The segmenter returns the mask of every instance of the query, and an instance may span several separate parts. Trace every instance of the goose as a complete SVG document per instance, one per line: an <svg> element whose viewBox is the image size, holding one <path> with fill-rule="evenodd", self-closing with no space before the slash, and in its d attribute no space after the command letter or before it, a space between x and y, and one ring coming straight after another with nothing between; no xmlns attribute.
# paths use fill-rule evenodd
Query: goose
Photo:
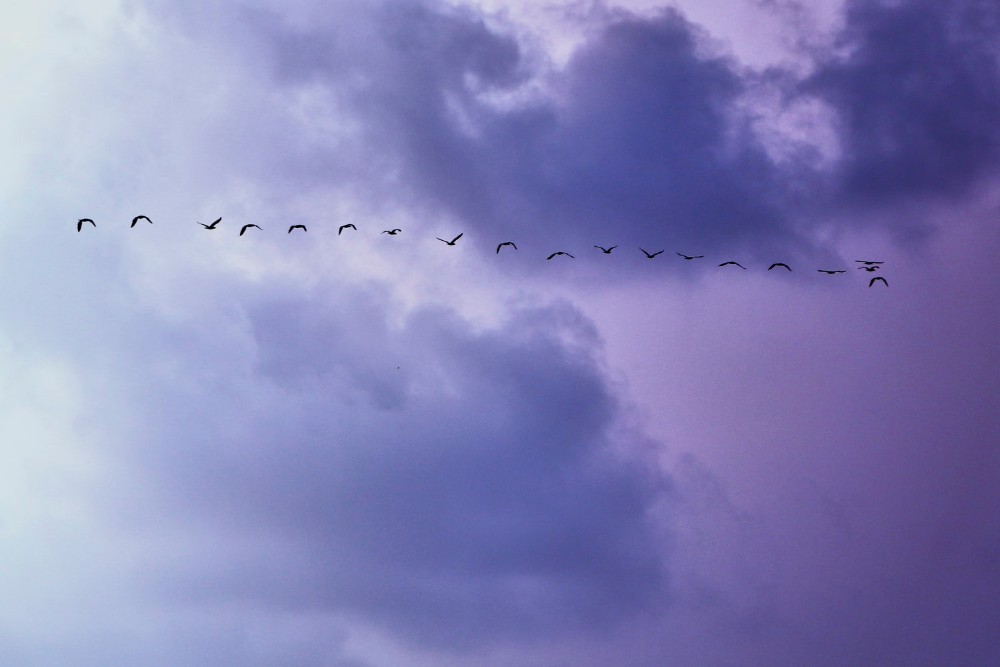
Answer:
<svg viewBox="0 0 1000 667"><path fill-rule="evenodd" d="M686 260L691 260L701 258L705 257L703 256L705 255L693 256L689 256L679 252L675 253Z"/></svg>
<svg viewBox="0 0 1000 667"><path fill-rule="evenodd" d="M881 281L887 287L888 287L888 283L886 279L884 277L880 276L876 276L871 279L869 283L869 287L872 287L875 283L877 281Z"/></svg>
<svg viewBox="0 0 1000 667"><path fill-rule="evenodd" d="M721 267L729 265L734 265L746 271L746 267L739 263L735 261L730 260L722 263L717 266Z"/></svg>
<svg viewBox="0 0 1000 667"><path fill-rule="evenodd" d="M846 270L831 270L819 269L816 271L821 272L830 275L840 274L842 273L846 273Z"/></svg>
<svg viewBox="0 0 1000 667"><path fill-rule="evenodd" d="M402 231L402 230L398 228L388 230L384 230L380 233L384 234L395 235Z"/></svg>
<svg viewBox="0 0 1000 667"><path fill-rule="evenodd" d="M205 229L214 230L221 221L221 217L214 221L210 224L208 224L197 222L199 224L205 228Z"/></svg>
<svg viewBox="0 0 1000 667"><path fill-rule="evenodd" d="M558 251L549 255L549 256L545 259L550 260L557 256L562 255L563 255L567 256L571 258L575 258L575 256L563 251Z"/></svg>
<svg viewBox="0 0 1000 667"><path fill-rule="evenodd" d="M783 267L790 271L791 271L790 267L785 263L781 262L778 262L771 264L767 270L771 270L777 267Z"/></svg>
<svg viewBox="0 0 1000 667"><path fill-rule="evenodd" d="M138 215L133 218L129 227L132 228L137 224L139 220L146 219L144 220L148 221L151 225L152 223L151 219L144 215Z"/></svg>
<svg viewBox="0 0 1000 667"><path fill-rule="evenodd" d="M450 241L437 237L436 236L437 240L441 241L450 246L454 246L459 239L463 236L464 232L459 234Z"/></svg>
<svg viewBox="0 0 1000 667"><path fill-rule="evenodd" d="M644 253L647 259L652 259L656 257L658 255L664 252L663 250L658 251L651 253L647 251L646 251L640 247L639 249Z"/></svg>
<svg viewBox="0 0 1000 667"><path fill-rule="evenodd" d="M293 224L295 225L291 225L288 229L288 233L290 233L295 229L302 229L303 231L307 231L307 227L305 225L301 224Z"/></svg>
<svg viewBox="0 0 1000 667"><path fill-rule="evenodd" d="M82 228L85 223L89 223L96 228L96 223L92 219L88 218L83 218L78 220L77 225L77 231L80 232Z"/></svg>
<svg viewBox="0 0 1000 667"><path fill-rule="evenodd" d="M244 225L241 229L238 236L242 236L247 230L248 229L252 227L253 228L261 229L259 226L253 223L249 223Z"/></svg>
<svg viewBox="0 0 1000 667"><path fill-rule="evenodd" d="M338 229L338 236L346 229L350 228L351 229L357 230L356 226L352 223L346 223L348 224L341 225Z"/></svg>
<svg viewBox="0 0 1000 667"><path fill-rule="evenodd" d="M509 241L505 242L499 243L496 249L496 253L499 254L501 248L505 246L508 246L512 247L516 250L517 250L517 246L512 242Z"/></svg>
<svg viewBox="0 0 1000 667"><path fill-rule="evenodd" d="M595 248L599 249L605 254L610 254L614 249L618 247L617 245L612 246L607 248L598 245L594 245Z"/></svg>

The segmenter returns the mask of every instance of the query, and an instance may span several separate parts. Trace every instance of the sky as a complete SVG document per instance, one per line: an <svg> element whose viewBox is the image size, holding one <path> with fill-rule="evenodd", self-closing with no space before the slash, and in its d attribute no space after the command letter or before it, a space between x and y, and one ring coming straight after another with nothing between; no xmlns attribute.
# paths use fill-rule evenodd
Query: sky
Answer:
<svg viewBox="0 0 1000 667"><path fill-rule="evenodd" d="M171 0L49 1L0 7L0 146L0 645L0 663L23 666L520 666L986 665L1000 662L1000 312L994 266L1000 251L1000 6L990 0L715 0L711 2L466 0Z"/></svg>

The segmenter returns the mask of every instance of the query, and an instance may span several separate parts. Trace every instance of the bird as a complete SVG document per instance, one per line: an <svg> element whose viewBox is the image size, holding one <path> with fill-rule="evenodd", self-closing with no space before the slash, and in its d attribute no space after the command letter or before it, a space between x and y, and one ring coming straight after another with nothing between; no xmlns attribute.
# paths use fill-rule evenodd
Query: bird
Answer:
<svg viewBox="0 0 1000 667"><path fill-rule="evenodd" d="M884 261L861 260L855 260L855 262L861 263L867 265L876 265L884 263Z"/></svg>
<svg viewBox="0 0 1000 667"><path fill-rule="evenodd" d="M293 224L295 225L291 225L288 229L288 233L290 233L295 229L302 229L303 231L307 231L307 227L305 225L301 224Z"/></svg>
<svg viewBox="0 0 1000 667"><path fill-rule="evenodd" d="M684 259L687 260L691 260L701 258L705 257L703 255L695 256L689 256L679 252L675 253L680 256Z"/></svg>
<svg viewBox="0 0 1000 667"><path fill-rule="evenodd" d="M129 227L132 228L137 224L139 220L144 219L152 224L151 219L144 215L138 215L133 218Z"/></svg>
<svg viewBox="0 0 1000 667"><path fill-rule="evenodd" d="M205 228L205 229L214 230L221 221L221 217L214 221L210 224L208 224L197 222L199 224Z"/></svg>
<svg viewBox="0 0 1000 667"><path fill-rule="evenodd" d="M650 252L646 251L640 247L639 249L645 254L646 258L651 259L664 252L663 250L657 251L653 253L648 253Z"/></svg>
<svg viewBox="0 0 1000 667"><path fill-rule="evenodd" d="M746 267L745 267L741 264L735 261L730 260L717 265L721 267L729 265L733 265L737 266L742 269L746 270Z"/></svg>
<svg viewBox="0 0 1000 667"><path fill-rule="evenodd" d="M550 260L555 257L560 255L564 255L569 257L571 258L575 258L575 256L563 251L558 251L549 255L549 256L545 259Z"/></svg>
<svg viewBox="0 0 1000 667"><path fill-rule="evenodd" d="M398 228L388 230L384 230L380 233L384 234L395 235L402 231L402 230Z"/></svg>
<svg viewBox="0 0 1000 667"><path fill-rule="evenodd" d="M88 218L83 218L78 220L77 225L77 231L80 232L84 224L89 222L90 224L96 228L96 223L92 219Z"/></svg>
<svg viewBox="0 0 1000 667"><path fill-rule="evenodd" d="M869 287L872 287L875 283L876 281L880 281L888 287L888 283L886 279L884 277L880 276L876 276L871 279L869 283Z"/></svg>
<svg viewBox="0 0 1000 667"><path fill-rule="evenodd" d="M352 229L357 230L356 226L352 223L346 223L348 224L341 225L338 229L338 237L345 229L349 228Z"/></svg>
<svg viewBox="0 0 1000 667"><path fill-rule="evenodd" d="M254 228L261 229L259 226L253 223L248 223L243 226L240 231L239 236L243 236L247 229L252 227Z"/></svg>
<svg viewBox="0 0 1000 667"><path fill-rule="evenodd" d="M510 241L499 243L496 249L496 253L499 254L501 248L505 246L509 246L514 248L516 251L517 249L516 243Z"/></svg>
<svg viewBox="0 0 1000 667"><path fill-rule="evenodd" d="M771 264L767 270L771 270L777 267L783 267L790 271L791 271L790 267L785 263L781 262L778 262Z"/></svg>
<svg viewBox="0 0 1000 667"><path fill-rule="evenodd" d="M617 245L612 246L607 248L598 245L594 245L595 248L599 249L605 254L610 254L614 249L618 247Z"/></svg>
<svg viewBox="0 0 1000 667"><path fill-rule="evenodd" d="M816 271L821 272L829 275L833 275L842 273L846 273L846 270L831 270L819 269Z"/></svg>
<svg viewBox="0 0 1000 667"><path fill-rule="evenodd" d="M445 243L450 246L454 246L459 239L463 236L464 232L459 234L450 241L448 241L439 237L435 237L439 240Z"/></svg>
<svg viewBox="0 0 1000 667"><path fill-rule="evenodd" d="M879 265L875 265L867 266L868 265L864 266L857 267L858 270L864 270L868 272L873 272L878 270L879 269Z"/></svg>

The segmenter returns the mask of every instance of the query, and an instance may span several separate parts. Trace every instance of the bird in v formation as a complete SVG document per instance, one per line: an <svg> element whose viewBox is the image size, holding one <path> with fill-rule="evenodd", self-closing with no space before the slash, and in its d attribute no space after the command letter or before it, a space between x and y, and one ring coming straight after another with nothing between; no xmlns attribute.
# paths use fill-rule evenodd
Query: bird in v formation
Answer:
<svg viewBox="0 0 1000 667"><path fill-rule="evenodd" d="M854 260L860 265L857 269L872 272L878 271L885 260ZM96 228L96 222L90 218L80 218L75 225L79 233L86 223ZM141 219L152 225L152 220L147 215L137 215L131 219L130 228L134 228ZM222 221L221 216L209 224L196 222L207 230L215 230ZM504 247L510 247L517 251L517 245L512 241L503 241L496 246L496 255ZM845 269L817 269L818 272L830 275L845 274ZM465 233L460 233L450 240L436 237L440 241L452 247ZM594 248L601 250L603 254L609 254L619 246L615 245L609 246L593 245ZM791 267L785 262L775 262L768 267L768 271L780 267L791 272ZM545 258L549 260L561 255L576 259L574 255L564 251L555 251ZM676 251L678 256L687 261L704 258L704 255L688 255ZM243 236L249 228L263 229L258 225L251 222L241 227L239 235ZM640 247L640 251L650 260L665 252L660 250L651 253ZM721 268L732 264L746 271L745 266L733 259L717 265ZM869 281L869 288L879 281L888 287L888 282L883 276L876 276ZM358 230L352 222L338 227L338 237L346 229ZM305 224L294 224L288 227L288 234L297 229L308 231ZM382 231L381 233L394 236L402 231L399 227Z"/></svg>

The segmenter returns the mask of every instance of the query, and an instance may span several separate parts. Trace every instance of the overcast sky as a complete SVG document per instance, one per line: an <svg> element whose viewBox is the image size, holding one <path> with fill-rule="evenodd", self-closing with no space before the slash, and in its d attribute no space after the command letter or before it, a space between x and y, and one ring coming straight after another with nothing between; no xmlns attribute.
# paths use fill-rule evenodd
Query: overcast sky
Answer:
<svg viewBox="0 0 1000 667"><path fill-rule="evenodd" d="M0 8L0 146L0 664L24 666L525 666L983 665L1000 663L1000 307L995 265L1000 253L1000 6L991 0L622 2L433 0L94 0L85 4L50 1ZM869 273L858 260L884 261Z"/></svg>

